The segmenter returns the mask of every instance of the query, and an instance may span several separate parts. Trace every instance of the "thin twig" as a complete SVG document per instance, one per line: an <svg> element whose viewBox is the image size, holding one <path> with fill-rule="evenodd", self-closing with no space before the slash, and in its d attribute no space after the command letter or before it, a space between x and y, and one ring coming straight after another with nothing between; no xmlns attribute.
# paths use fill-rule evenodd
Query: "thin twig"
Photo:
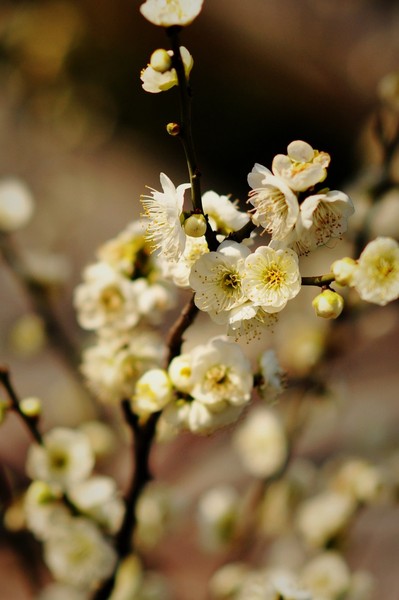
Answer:
<svg viewBox="0 0 399 600"><path fill-rule="evenodd" d="M37 418L33 418L26 415L20 408L20 401L11 382L11 379L9 369L4 365L0 365L0 382L7 393L10 403L10 408L17 413L25 424L33 438L38 444L43 445L43 440L41 434L37 426Z"/></svg>

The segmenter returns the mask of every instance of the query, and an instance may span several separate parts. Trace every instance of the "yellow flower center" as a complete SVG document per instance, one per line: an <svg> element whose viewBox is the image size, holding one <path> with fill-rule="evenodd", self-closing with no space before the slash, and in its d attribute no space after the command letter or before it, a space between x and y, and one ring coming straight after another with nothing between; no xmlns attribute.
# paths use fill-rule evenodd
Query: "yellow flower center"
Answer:
<svg viewBox="0 0 399 600"><path fill-rule="evenodd" d="M269 286L276 288L281 286L285 281L286 273L279 268L277 264L272 264L265 269L264 274L264 282Z"/></svg>

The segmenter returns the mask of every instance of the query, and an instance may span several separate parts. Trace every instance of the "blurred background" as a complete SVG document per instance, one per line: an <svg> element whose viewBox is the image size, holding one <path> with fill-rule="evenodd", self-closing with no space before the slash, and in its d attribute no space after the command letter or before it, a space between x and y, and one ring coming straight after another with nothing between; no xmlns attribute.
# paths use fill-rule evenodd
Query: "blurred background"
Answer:
<svg viewBox="0 0 399 600"><path fill-rule="evenodd" d="M54 255L61 259L57 267L64 286L55 299L55 310L77 344L84 339L75 322L71 296L83 266L93 259L96 247L119 231L140 213L139 197L146 185L159 188L159 171L165 171L177 185L188 179L181 147L165 133L165 123L178 119L177 92L153 95L143 92L139 76L155 47L168 47L164 32L146 22L139 13L140 2L131 0L17 0L0 2L0 178L18 176L28 185L36 201L36 211L31 223L14 237L22 253L43 261ZM246 0L205 0L202 15L182 33L181 40L195 58L192 75L194 136L204 191L210 189L245 201L248 191L246 177L256 161L269 167L274 154L285 153L288 142L301 138L332 156L328 182L331 188L346 189L362 170L379 161L368 142L377 102L376 90L381 77L399 68L399 4L394 0ZM373 433L377 446L385 435L392 436L399 418L397 402L398 319L393 309L356 339L337 371L350 392L351 406L340 432L344 445L359 431ZM45 426L76 423L94 416L90 401L57 356L46 346L39 353L28 351L16 340L15 326L29 310L29 302L16 278L4 267L0 275L0 360L10 365L20 396L41 396L45 403ZM354 563L375 570L383 586L383 600L397 600L399 580L396 568L399 535L398 512L392 509L369 515L355 535L350 548ZM1 457L17 487L24 484L24 459L28 437L16 420L9 416L0 433ZM23 575L23 568L7 537L0 548L0 570L8 576L0 578L0 597L5 600L30 599L32 592ZM189 561L185 571L172 556L167 567L177 582L176 598L202 600L206 594L186 595L194 578L207 576L214 564L203 558ZM158 460L160 468L171 471L176 449L166 449ZM185 439L178 444L192 443L193 460L205 454L205 443ZM196 483L185 473L187 486L196 490L208 473L202 465ZM122 458L115 474L122 482L125 463ZM221 449L224 434L209 446Z"/></svg>

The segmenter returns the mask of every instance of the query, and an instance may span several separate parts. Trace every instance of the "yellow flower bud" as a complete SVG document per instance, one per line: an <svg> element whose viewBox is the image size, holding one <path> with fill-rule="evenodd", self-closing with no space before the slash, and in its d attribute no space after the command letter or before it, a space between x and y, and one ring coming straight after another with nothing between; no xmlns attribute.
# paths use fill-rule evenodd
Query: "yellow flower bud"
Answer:
<svg viewBox="0 0 399 600"><path fill-rule="evenodd" d="M337 318L341 313L343 309L344 305L344 300L342 296L336 292L328 289L322 292L313 299L312 304L316 312L317 316L329 319Z"/></svg>
<svg viewBox="0 0 399 600"><path fill-rule="evenodd" d="M156 49L152 54L150 60L150 65L154 70L158 72L163 73L171 69L172 63L172 59L170 55L166 50L162 49Z"/></svg>
<svg viewBox="0 0 399 600"><path fill-rule="evenodd" d="M193 214L185 220L184 225L184 229L187 236L194 237L200 237L204 235L207 228L207 224L205 218L202 214Z"/></svg>
<svg viewBox="0 0 399 600"><path fill-rule="evenodd" d="M166 125L166 127L167 133L172 136L178 136L180 133L180 126L179 124L174 122L171 122Z"/></svg>
<svg viewBox="0 0 399 600"><path fill-rule="evenodd" d="M331 266L331 271L333 274L337 283L341 285L351 285L352 276L357 264L355 260L348 257L346 257L335 261Z"/></svg>
<svg viewBox="0 0 399 600"><path fill-rule="evenodd" d="M21 400L20 404L20 408L24 415L30 418L36 418L40 416L42 409L42 404L40 399L36 397L28 397Z"/></svg>

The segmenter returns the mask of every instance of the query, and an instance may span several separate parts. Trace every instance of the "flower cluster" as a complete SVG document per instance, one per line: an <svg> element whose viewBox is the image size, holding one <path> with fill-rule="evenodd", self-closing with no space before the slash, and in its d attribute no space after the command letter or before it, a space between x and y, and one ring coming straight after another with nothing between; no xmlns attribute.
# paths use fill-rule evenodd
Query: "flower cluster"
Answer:
<svg viewBox="0 0 399 600"><path fill-rule="evenodd" d="M162 343L151 327L159 323L164 312L174 306L175 296L172 286L162 278L160 267L156 257L151 255L150 248L144 237L145 226L140 222L133 222L115 238L108 241L98 251L98 261L85 269L82 283L76 288L74 300L79 323L84 329L96 331L97 343L84 351L82 369L90 387L103 402L116 402L132 394L135 382L144 371L161 363L164 351Z"/></svg>
<svg viewBox="0 0 399 600"><path fill-rule="evenodd" d="M268 342L249 357L249 342L258 341L292 302L306 284L316 286L320 292L311 302L317 316L335 320L343 310L345 293L351 301L354 289L362 300L383 306L399 297L399 248L395 226L370 241L353 257L336 260L325 275L302 276L302 266L314 250L334 244L344 236L355 205L346 193L324 187L331 156L300 139L289 143L286 154L276 154L269 169L257 162L247 177L249 188L246 204L211 190L202 193L191 132L189 79L194 59L179 40L179 32L199 15L204 0L146 0L139 10L148 21L166 29L173 49L157 48L140 74L143 90L155 94L180 85L181 123L170 123L166 130L183 142L190 181L176 185L163 171L160 175L160 190L151 188L140 199L144 215L98 249L95 261L86 268L73 296L78 322L84 330L94 333L94 343L83 350L81 371L97 400L121 408L133 439L134 468L124 501L113 478L95 471L98 450L111 445L106 426L55 427L43 435L40 430L41 401L32 395L19 401L5 368L0 368L0 381L7 395L0 399L0 423L13 409L24 422L35 439L27 454L26 471L31 481L23 499L23 523L43 545L44 560L54 580L39 598L85 600L90 597L166 600L171 597L162 579L147 573L135 552L146 552L159 542L187 506L195 506L199 542L205 550L214 552L231 548L253 532L268 539L270 564L256 567L234 562L219 569L210 580L210 597L219 600L369 600L372 586L366 574L352 572L339 552L340 538L362 507L398 494L398 477L387 486L387 471L357 456L330 460L319 456L320 467L300 455L301 444L295 445L311 412L311 394L327 400L326 363L329 353L328 327L314 333L301 316L297 321L307 333L301 341L288 320L286 363ZM182 431L205 436L232 424L225 434L230 434L235 482L219 483L186 503L165 484L151 481L150 456L154 440L169 441ZM33 297L38 291L42 333L54 327L53 315L46 303L46 289L59 282L59 261L49 263L31 255L22 268L7 245L8 235L26 224L34 211L31 193L18 180L0 181L0 248ZM199 343L185 334L201 311L225 331L223 335L213 333ZM175 307L179 292L192 295L165 337L157 334L167 311ZM381 90L387 104L397 103L397 78L386 82ZM236 474L257 479L255 494L241 494ZM285 401L278 404L277 397L290 385ZM363 230L365 237L373 232L374 223ZM348 288L341 294L330 286L335 285ZM285 369L298 379L285 377ZM352 246L359 249L362 236Z"/></svg>
<svg viewBox="0 0 399 600"><path fill-rule="evenodd" d="M248 183L252 189L248 200L254 206L252 220L271 236L272 241L293 247L300 254L306 254L320 246L325 245L331 238L340 238L347 228L347 219L354 211L352 200L342 191L323 189L316 193L314 187L325 180L330 159L328 153L316 151L306 142L298 140L289 144L286 155L279 154L274 157L271 170L257 163L248 177Z"/></svg>
<svg viewBox="0 0 399 600"><path fill-rule="evenodd" d="M212 338L207 344L198 346L190 352L181 354L172 360L167 371L156 369L149 370L137 381L132 400L132 410L145 420L152 413L163 410L161 425L172 433L185 429L198 433L209 433L236 420L250 400L253 386L253 377L250 363L239 346L223 337Z"/></svg>
<svg viewBox="0 0 399 600"><path fill-rule="evenodd" d="M119 529L124 513L124 503L120 497L114 480L106 476L92 475L95 460L94 453L87 435L81 431L59 427L51 430L43 436L43 445L34 444L30 447L27 459L27 472L33 481L25 494L25 511L27 524L36 537L44 543L44 560L56 580L82 591L94 589L98 583L110 575L116 565L117 555L107 536Z"/></svg>

